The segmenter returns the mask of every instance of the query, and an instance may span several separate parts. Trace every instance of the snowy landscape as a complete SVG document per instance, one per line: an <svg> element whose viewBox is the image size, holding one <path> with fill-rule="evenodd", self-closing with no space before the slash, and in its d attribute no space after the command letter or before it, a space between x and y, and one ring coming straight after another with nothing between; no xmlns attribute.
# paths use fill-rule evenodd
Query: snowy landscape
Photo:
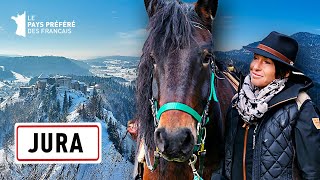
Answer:
<svg viewBox="0 0 320 180"><path fill-rule="evenodd" d="M11 71L14 76L14 78L9 79L2 81L0 81L0 102L1 102L5 99L11 96L17 91L18 91L20 86L22 86L26 84L30 81L31 78L28 78L20 74L13 71ZM1 72L1 68L0 70ZM3 68L2 69L3 71Z"/></svg>
<svg viewBox="0 0 320 180"><path fill-rule="evenodd" d="M133 165L136 146L130 135L126 136L126 125L128 121L134 118L135 108L135 80L137 76L137 68L139 61L139 57L118 56L109 56L79 61L63 57L47 56L22 56L16 57L0 56L0 179L132 179ZM15 164L14 159L15 149L14 138L14 124L20 122L97 122L102 124L102 162L98 164ZM308 92L318 107L320 107L320 85L319 68L320 56L319 52L320 36L308 33L297 33L292 36L300 43L297 66L313 79L315 87ZM243 49L224 52L214 52L217 58L226 62L232 61L236 67L246 73L252 55Z"/></svg>
<svg viewBox="0 0 320 180"><path fill-rule="evenodd" d="M103 77L114 77L121 78L125 80L126 80L125 84L129 84L136 79L136 71L139 60L139 57L114 56L111 56L107 57L103 57L95 59L88 60L82 61L87 63L91 66L90 71L92 73L98 76Z"/></svg>
<svg viewBox="0 0 320 180"><path fill-rule="evenodd" d="M36 77L24 75L1 66L0 71L10 72L12 76L8 78L0 78L0 125L1 129L0 138L0 179L106 179L132 179L133 165L133 161L135 150L135 142L131 139L130 135L126 136L126 121L132 118L134 104L133 100L134 95L133 88L129 83L124 83L125 85L111 79L111 77L125 77L122 82L132 82L135 76L132 69L126 69L115 66L110 66L110 72L108 77L98 78L99 74L92 74L96 76L88 76L46 75L42 74ZM96 122L101 123L102 129L102 162L99 164L15 164L14 160L15 148L13 127L16 122ZM119 112L115 109L126 109L131 112ZM114 103L123 101L124 108ZM119 60L109 62L112 64L121 64ZM119 89L119 92L112 92L112 89ZM118 115L118 120L115 116L112 110ZM126 76L128 72L132 72L130 76ZM117 70L112 72L113 68Z"/></svg>
<svg viewBox="0 0 320 180"><path fill-rule="evenodd" d="M114 142L110 141L110 133L107 132L107 122L110 121L118 125L118 137L122 138L126 132L126 128L117 121L111 112L103 108L102 111L102 118L100 119L96 117L92 118L85 118L79 112L79 108L91 102L89 97L81 92L63 87L57 89L56 101L61 103L60 107L63 107L63 101L65 94L72 99L72 105L68 106L68 111L66 115L65 122L99 122L102 126L102 162L99 164L73 164L31 165L20 165L14 163L14 158L15 148L13 140L13 134L3 137L7 133L2 130L0 149L0 179L23 179L27 177L30 179L81 179L108 179L110 178L131 179L131 174L133 170L133 165L130 161L128 152L133 152L135 148L134 143L128 135L123 142L122 142L126 148L125 150L127 153L120 154L118 149L115 148ZM42 96L40 95L30 94L23 98L19 97L19 93L15 93L12 97L2 102L0 105L1 110L6 111L6 107L15 104L19 102L24 104L30 101L31 96ZM61 122L60 119L50 119L50 116L41 111L43 104L41 101L37 110L36 108L38 119L34 119L35 122ZM9 120L4 119L5 113L0 113L1 127L3 129L12 129L12 127L6 127L14 125L14 123L6 122Z"/></svg>

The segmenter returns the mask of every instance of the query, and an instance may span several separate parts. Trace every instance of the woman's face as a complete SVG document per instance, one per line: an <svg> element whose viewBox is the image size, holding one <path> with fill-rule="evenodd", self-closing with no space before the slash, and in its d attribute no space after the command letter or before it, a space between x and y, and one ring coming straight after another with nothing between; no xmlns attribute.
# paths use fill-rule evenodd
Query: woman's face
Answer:
<svg viewBox="0 0 320 180"><path fill-rule="evenodd" d="M276 71L274 62L269 58L256 54L254 54L254 57L250 65L250 69L251 81L252 84L260 88L263 88L269 84L274 80L276 79L275 76Z"/></svg>

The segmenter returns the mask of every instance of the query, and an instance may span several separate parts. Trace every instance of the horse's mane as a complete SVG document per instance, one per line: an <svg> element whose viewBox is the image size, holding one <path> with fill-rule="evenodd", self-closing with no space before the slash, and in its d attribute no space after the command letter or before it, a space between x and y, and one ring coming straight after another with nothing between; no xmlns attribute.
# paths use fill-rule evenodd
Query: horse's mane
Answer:
<svg viewBox="0 0 320 180"><path fill-rule="evenodd" d="M155 131L153 118L151 110L151 105L149 101L152 96L152 74L154 61L151 56L152 53L156 53L162 59L158 59L159 63L165 59L165 57L179 49L188 48L194 39L193 32L195 27L191 24L194 22L200 22L199 17L194 10L194 5L190 4L182 3L178 1L156 0L156 4L153 4L153 0L151 0L148 10L149 13L154 8L156 9L154 14L150 18L148 27L149 35L143 47L143 52L138 69L137 86L137 118L139 122L139 137L144 139L148 147L154 147L154 131ZM216 61L217 65L221 66L218 61Z"/></svg>
<svg viewBox="0 0 320 180"><path fill-rule="evenodd" d="M149 99L151 98L152 94L151 86L152 82L153 60L150 55L151 53L156 52L162 56L168 55L178 49L181 49L189 46L193 38L192 32L194 27L192 26L191 21L196 14L193 10L193 6L189 4L185 4L175 1L162 1L158 0L156 7L156 12L149 20L148 31L149 29L149 35L144 45L139 67L137 82L137 116L139 120L139 136L144 138L148 147L154 147L153 135L154 131L153 117L151 111Z"/></svg>

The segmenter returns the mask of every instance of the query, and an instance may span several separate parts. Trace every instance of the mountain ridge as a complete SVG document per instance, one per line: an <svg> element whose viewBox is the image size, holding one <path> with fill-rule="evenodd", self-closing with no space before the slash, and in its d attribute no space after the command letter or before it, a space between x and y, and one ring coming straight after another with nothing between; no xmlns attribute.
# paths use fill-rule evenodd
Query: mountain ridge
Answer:
<svg viewBox="0 0 320 180"><path fill-rule="evenodd" d="M0 57L0 66L4 66L6 70L11 70L19 73L25 76L37 76L43 73L50 74L57 74L66 75L70 74L83 75L92 75L89 71L89 65L83 62L59 56L24 56L20 57Z"/></svg>

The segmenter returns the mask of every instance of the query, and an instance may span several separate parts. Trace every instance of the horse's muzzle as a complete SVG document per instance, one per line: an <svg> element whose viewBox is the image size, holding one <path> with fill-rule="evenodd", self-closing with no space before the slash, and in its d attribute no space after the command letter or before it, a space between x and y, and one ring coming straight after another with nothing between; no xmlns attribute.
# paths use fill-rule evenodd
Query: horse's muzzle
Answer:
<svg viewBox="0 0 320 180"><path fill-rule="evenodd" d="M168 160L175 161L184 161L188 160L191 156L193 152L194 142L194 137L190 129L188 128L181 128L176 131L168 133L165 128L158 128L155 132L155 143L163 157Z"/></svg>

